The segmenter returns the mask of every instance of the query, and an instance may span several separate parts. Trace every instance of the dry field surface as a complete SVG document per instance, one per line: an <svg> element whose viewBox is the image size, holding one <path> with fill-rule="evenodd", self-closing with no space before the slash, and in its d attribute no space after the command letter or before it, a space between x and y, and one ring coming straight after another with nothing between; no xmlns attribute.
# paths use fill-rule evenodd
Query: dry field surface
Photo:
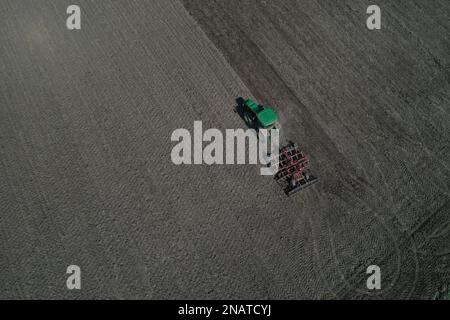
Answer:
<svg viewBox="0 0 450 320"><path fill-rule="evenodd" d="M440 286L450 283L450 2L446 0L381 0L377 3L382 9L382 30L369 31L366 27L367 0L276 0L228 0L76 1L82 10L82 29L77 31L66 30L66 7L75 1L25 0L1 0L0 13L0 299L37 298L255 299L346 298L431 298ZM204 128L245 128L241 118L232 110L237 96L252 97L277 109L286 136L302 145L320 182L288 199L272 178L259 175L259 166L246 165L210 166L205 165L177 166L171 162L171 133L177 128L193 129L194 120L202 120ZM382 268L382 291L366 290L366 268L373 263ZM82 269L82 290L66 289L66 267L74 263Z"/></svg>

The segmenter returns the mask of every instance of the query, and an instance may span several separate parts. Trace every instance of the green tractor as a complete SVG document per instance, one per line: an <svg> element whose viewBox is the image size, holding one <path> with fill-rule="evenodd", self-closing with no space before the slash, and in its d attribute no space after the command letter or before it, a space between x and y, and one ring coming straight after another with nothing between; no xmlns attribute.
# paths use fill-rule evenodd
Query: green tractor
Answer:
<svg viewBox="0 0 450 320"><path fill-rule="evenodd" d="M250 99L245 100L241 99L238 103L238 107L240 108L239 112L246 123L249 127L254 129L258 131L260 129L265 129L269 131L273 129L280 129L280 125L278 121L278 117L274 110L269 107L265 107L257 103Z"/></svg>

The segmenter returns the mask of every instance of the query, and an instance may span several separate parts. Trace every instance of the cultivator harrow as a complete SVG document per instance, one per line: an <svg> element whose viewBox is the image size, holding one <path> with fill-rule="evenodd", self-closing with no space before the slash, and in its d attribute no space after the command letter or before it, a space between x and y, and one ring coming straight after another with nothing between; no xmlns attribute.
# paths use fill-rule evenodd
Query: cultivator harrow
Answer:
<svg viewBox="0 0 450 320"><path fill-rule="evenodd" d="M311 174L307 168L309 161L296 143L289 142L289 144L281 148L280 147L279 155L278 170L275 175L275 179L283 188L287 195L291 195L319 181L318 178Z"/></svg>

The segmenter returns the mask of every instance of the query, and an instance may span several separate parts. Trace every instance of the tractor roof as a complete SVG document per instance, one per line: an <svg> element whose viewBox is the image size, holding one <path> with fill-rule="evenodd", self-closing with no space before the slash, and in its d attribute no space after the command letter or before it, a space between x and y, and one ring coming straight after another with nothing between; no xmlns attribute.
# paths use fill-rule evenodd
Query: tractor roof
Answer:
<svg viewBox="0 0 450 320"><path fill-rule="evenodd" d="M277 116L273 109L268 107L264 107L260 105L259 105L250 99L249 99L245 101L246 105L255 113L262 126L265 127L271 126L273 124L277 121Z"/></svg>

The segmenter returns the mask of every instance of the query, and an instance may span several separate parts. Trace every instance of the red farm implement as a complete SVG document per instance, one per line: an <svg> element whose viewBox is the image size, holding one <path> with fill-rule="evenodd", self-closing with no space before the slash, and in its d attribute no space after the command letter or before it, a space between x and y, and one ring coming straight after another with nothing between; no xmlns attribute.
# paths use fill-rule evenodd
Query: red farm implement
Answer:
<svg viewBox="0 0 450 320"><path fill-rule="evenodd" d="M292 142L289 143L289 144L281 148L279 154L278 172L275 175L275 179L283 188L286 194L289 196L319 181L318 178L311 174L308 168L309 160L300 149L298 145Z"/></svg>

